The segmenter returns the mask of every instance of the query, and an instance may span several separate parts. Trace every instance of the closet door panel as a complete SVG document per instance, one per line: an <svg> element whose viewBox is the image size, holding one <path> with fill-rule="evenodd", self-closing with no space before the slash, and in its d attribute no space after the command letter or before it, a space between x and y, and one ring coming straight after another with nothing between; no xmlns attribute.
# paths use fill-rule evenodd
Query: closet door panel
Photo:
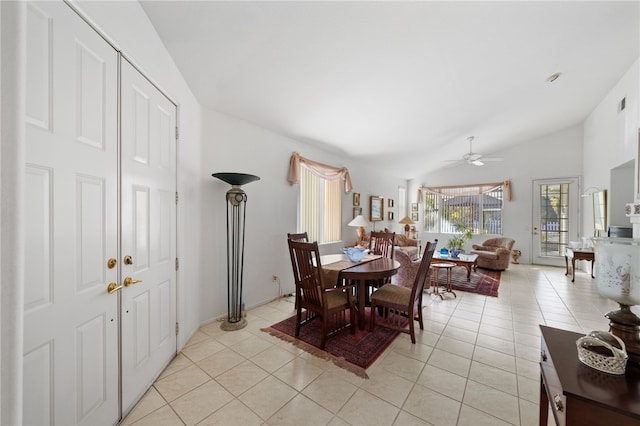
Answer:
<svg viewBox="0 0 640 426"><path fill-rule="evenodd" d="M117 258L118 158L117 116L118 53L63 2L29 2L27 26L26 157L27 163L25 180L26 222L25 261L24 424L115 424L120 416L118 397L118 292L108 294L108 283L118 283L118 268L108 268L108 258Z"/></svg>
<svg viewBox="0 0 640 426"><path fill-rule="evenodd" d="M122 128L121 155L122 204L121 215L121 249L123 256L131 256L131 264L123 266L123 276L132 279L131 284L122 290L122 353L123 407L125 413L149 387L176 354L176 183L176 107L170 101L127 61L123 60L121 66L121 124Z"/></svg>

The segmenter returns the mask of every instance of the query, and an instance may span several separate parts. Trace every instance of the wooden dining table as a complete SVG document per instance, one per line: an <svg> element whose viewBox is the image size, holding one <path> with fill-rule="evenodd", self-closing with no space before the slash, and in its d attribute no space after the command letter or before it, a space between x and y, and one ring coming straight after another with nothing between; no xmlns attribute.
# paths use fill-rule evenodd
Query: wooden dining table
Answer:
<svg viewBox="0 0 640 426"><path fill-rule="evenodd" d="M356 296L359 328L364 330L365 324L365 314L366 294L368 290L367 286L369 282L375 282L382 279L388 278L396 274L401 265L398 261L389 258L377 256L369 257L364 257L363 262L355 263L349 262L345 254L333 254L321 256L321 263L324 270L336 270L336 268L340 268L338 272L338 281L346 280L357 284L356 289Z"/></svg>

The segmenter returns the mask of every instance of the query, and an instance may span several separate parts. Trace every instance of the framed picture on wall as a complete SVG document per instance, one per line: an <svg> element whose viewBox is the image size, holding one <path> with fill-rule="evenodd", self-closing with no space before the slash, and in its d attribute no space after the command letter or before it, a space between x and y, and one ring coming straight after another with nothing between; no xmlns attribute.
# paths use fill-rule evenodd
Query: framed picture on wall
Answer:
<svg viewBox="0 0 640 426"><path fill-rule="evenodd" d="M370 221L383 221L384 209L383 198L375 196L370 196Z"/></svg>
<svg viewBox="0 0 640 426"><path fill-rule="evenodd" d="M353 205L356 206L360 206L360 193L354 193L353 196Z"/></svg>
<svg viewBox="0 0 640 426"><path fill-rule="evenodd" d="M357 217L357 216L362 214L362 208L360 207L354 207L353 210L353 218Z"/></svg>
<svg viewBox="0 0 640 426"><path fill-rule="evenodd" d="M388 199L388 207L394 207L394 200L392 199Z"/></svg>
<svg viewBox="0 0 640 426"><path fill-rule="evenodd" d="M394 213L392 212L388 212L388 220L393 220L394 218Z"/></svg>
<svg viewBox="0 0 640 426"><path fill-rule="evenodd" d="M414 212L418 212L418 203L412 203L411 206L411 211Z"/></svg>
<svg viewBox="0 0 640 426"><path fill-rule="evenodd" d="M419 220L418 218L418 214L417 212L413 212L411 215L411 219L414 221L418 221Z"/></svg>

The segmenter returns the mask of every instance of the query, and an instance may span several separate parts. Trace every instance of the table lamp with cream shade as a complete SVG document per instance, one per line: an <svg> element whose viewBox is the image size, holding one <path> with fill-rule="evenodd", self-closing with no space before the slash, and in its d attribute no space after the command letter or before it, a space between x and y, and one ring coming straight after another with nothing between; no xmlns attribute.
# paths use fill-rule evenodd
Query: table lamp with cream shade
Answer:
<svg viewBox="0 0 640 426"><path fill-rule="evenodd" d="M409 231L410 229L410 225L415 224L415 223L410 217L406 216L399 221L400 224L404 224L405 235L408 236Z"/></svg>
<svg viewBox="0 0 640 426"><path fill-rule="evenodd" d="M356 231L358 236L357 246L362 241L365 234L364 226L365 227L371 226L371 223L361 215L357 215L352 221L348 223L348 226L354 227L358 227Z"/></svg>

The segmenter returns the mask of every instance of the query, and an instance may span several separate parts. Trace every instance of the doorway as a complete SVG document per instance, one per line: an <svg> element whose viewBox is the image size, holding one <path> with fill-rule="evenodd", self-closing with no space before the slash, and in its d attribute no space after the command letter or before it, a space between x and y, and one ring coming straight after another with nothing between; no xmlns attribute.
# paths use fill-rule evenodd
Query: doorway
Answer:
<svg viewBox="0 0 640 426"><path fill-rule="evenodd" d="M565 266L564 258L569 241L577 240L579 236L579 178L565 178L538 180L533 181L532 201L533 213L532 263L537 264L556 266Z"/></svg>

